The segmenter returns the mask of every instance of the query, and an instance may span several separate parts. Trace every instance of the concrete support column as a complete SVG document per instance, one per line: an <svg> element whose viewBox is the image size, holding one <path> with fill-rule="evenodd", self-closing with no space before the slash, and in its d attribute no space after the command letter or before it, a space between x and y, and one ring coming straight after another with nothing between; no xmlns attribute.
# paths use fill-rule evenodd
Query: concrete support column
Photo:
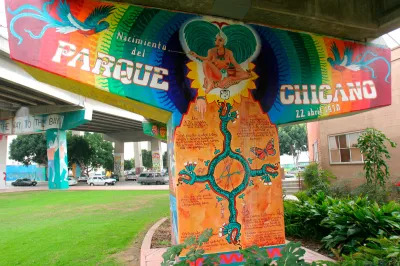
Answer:
<svg viewBox="0 0 400 266"><path fill-rule="evenodd" d="M152 150L152 141L148 141L147 144L147 150L150 151Z"/></svg>
<svg viewBox="0 0 400 266"><path fill-rule="evenodd" d="M134 154L135 166L136 174L139 174L143 166L142 157L142 153L140 147L140 142L134 142Z"/></svg>
<svg viewBox="0 0 400 266"><path fill-rule="evenodd" d="M115 144L114 151L114 174L115 174L119 175L120 179L120 181L125 181L124 177L123 179L124 173L124 142L122 141L115 141L114 144Z"/></svg>
<svg viewBox="0 0 400 266"><path fill-rule="evenodd" d="M153 167L152 167L154 171L161 171L163 168L163 164L161 150L161 141L157 139L153 139L151 142L152 159L152 163Z"/></svg>
<svg viewBox="0 0 400 266"><path fill-rule="evenodd" d="M57 129L50 129L46 131L47 146L48 166L48 185L49 189L69 189L68 179L67 181L68 173L68 169L67 146L66 131Z"/></svg>
<svg viewBox="0 0 400 266"><path fill-rule="evenodd" d="M5 178L6 172L6 165L8 148L7 141L7 136L5 135L0 135L0 189L4 189L5 187L6 182Z"/></svg>

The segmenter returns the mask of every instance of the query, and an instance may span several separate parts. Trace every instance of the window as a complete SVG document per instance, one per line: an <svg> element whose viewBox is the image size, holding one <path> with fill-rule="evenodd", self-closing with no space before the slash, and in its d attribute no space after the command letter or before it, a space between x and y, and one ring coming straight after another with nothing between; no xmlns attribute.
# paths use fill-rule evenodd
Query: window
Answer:
<svg viewBox="0 0 400 266"><path fill-rule="evenodd" d="M313 147L313 160L314 162L318 162L319 161L318 146L318 141L314 141L316 142L312 145Z"/></svg>
<svg viewBox="0 0 400 266"><path fill-rule="evenodd" d="M338 135L332 136L328 136L329 151L330 159L330 164L341 164L362 163L363 161L363 157L361 153L359 148L356 147L358 138L363 132L354 132Z"/></svg>

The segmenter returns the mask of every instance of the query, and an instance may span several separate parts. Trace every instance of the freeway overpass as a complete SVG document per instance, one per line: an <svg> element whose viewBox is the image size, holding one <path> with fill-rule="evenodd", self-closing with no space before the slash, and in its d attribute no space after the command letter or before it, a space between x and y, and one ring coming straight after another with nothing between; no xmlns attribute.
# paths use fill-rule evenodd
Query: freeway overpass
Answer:
<svg viewBox="0 0 400 266"><path fill-rule="evenodd" d="M129 111L100 102L59 88L36 80L26 72L16 63L9 58L8 42L5 34L0 35L0 121L8 121L20 117L30 117L42 116L81 111L87 112L85 122L78 125L73 125L69 130L102 133L107 140L114 142L115 152L123 163L124 142L134 142L136 168L142 166L141 159L141 152L138 142L145 141L149 141L152 143L151 147L154 152L160 152L160 141L148 135L144 134L141 122L145 121L144 117ZM0 173L5 172L5 168L7 152L7 139L4 135L0 140ZM26 134L32 132L20 130L12 133L17 134ZM0 182L0 188L4 186L4 182Z"/></svg>

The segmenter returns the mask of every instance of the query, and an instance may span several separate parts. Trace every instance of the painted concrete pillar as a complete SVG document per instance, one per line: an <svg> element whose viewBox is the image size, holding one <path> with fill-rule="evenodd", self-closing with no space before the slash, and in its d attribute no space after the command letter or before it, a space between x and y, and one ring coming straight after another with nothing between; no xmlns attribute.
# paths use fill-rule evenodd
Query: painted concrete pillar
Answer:
<svg viewBox="0 0 400 266"><path fill-rule="evenodd" d="M142 153L140 147L140 142L134 142L134 154L135 166L136 174L139 174L143 166L142 155Z"/></svg>
<svg viewBox="0 0 400 266"><path fill-rule="evenodd" d="M7 143L7 136L5 135L0 135L0 189L4 189L5 187L6 179L5 181L7 155L8 146Z"/></svg>
<svg viewBox="0 0 400 266"><path fill-rule="evenodd" d="M48 166L48 185L49 189L69 189L68 179L67 181L68 173L68 167L67 148L66 131L57 129L50 129L46 131L47 146Z"/></svg>
<svg viewBox="0 0 400 266"><path fill-rule="evenodd" d="M161 171L163 168L163 164L161 150L161 141L157 139L154 138L151 142L152 160L153 170L156 171Z"/></svg>
<svg viewBox="0 0 400 266"><path fill-rule="evenodd" d="M114 144L115 144L114 151L114 174L116 174L122 177L124 176L124 142L122 141L115 141ZM120 178L120 181L124 181L126 179L122 178Z"/></svg>

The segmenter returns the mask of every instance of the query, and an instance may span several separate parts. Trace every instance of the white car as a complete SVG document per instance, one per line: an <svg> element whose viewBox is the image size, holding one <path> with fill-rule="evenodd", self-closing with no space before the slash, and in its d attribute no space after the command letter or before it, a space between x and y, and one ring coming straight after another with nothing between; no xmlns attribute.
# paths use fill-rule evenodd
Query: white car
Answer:
<svg viewBox="0 0 400 266"><path fill-rule="evenodd" d="M112 178L108 178L99 176L95 176L93 177L92 177L87 180L87 184L91 185L89 186L99 185L106 186L111 185L115 185L116 181L116 180Z"/></svg>
<svg viewBox="0 0 400 266"><path fill-rule="evenodd" d="M69 177L67 178L69 186L72 186L77 185L77 180L76 179L72 177Z"/></svg>

